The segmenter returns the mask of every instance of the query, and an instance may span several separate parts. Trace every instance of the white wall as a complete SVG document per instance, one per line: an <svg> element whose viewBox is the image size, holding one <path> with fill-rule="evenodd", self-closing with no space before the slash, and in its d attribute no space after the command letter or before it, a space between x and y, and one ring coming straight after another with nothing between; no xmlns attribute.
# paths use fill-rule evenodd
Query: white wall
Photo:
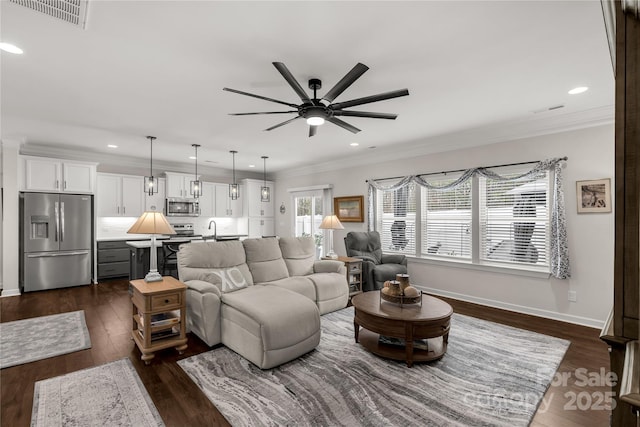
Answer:
<svg viewBox="0 0 640 427"><path fill-rule="evenodd" d="M487 166L565 156L569 158L564 172L565 196L572 275L569 280L545 279L436 265L409 259L409 272L413 283L435 293L513 310L600 328L613 304L614 214L576 214L576 180L611 178L613 190L614 164L614 128L612 124L585 129L409 158L332 171L295 176L284 174L276 178L276 206L285 203L287 214L276 213L276 233L282 236L291 235L291 203L286 189L329 183L334 185L333 196L365 195L365 207L367 192L366 179L463 169L476 166ZM334 250L341 255L346 254L343 239L348 231L366 231L366 223L344 223L345 229L334 231ZM568 302L568 290L577 291L577 302Z"/></svg>
<svg viewBox="0 0 640 427"><path fill-rule="evenodd" d="M18 230L19 216L18 181L18 143L11 141L2 141L2 184L3 190L2 195L3 199L2 206L3 211L2 220L2 297L20 295L19 286L19 256L18 252L19 234Z"/></svg>

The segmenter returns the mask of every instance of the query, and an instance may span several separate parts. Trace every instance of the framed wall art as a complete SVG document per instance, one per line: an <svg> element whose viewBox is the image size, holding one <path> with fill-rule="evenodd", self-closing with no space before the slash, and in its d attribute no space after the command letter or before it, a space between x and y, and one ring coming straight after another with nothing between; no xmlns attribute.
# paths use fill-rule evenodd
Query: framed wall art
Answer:
<svg viewBox="0 0 640 427"><path fill-rule="evenodd" d="M577 209L578 213L606 213L612 211L611 202L610 178L596 180L580 181L576 181Z"/></svg>
<svg viewBox="0 0 640 427"><path fill-rule="evenodd" d="M358 196L340 197L334 197L334 212L335 214L341 222L364 222L363 195Z"/></svg>

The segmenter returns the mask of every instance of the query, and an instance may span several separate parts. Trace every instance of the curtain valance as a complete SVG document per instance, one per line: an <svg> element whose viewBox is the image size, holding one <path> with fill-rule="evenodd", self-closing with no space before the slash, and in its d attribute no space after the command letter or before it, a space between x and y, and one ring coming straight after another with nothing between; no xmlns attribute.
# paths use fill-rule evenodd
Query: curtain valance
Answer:
<svg viewBox="0 0 640 427"><path fill-rule="evenodd" d="M507 176L501 175L491 170L493 168L481 167L473 168L462 171L460 177L448 184L438 185L431 183L421 175L412 175L399 177L397 181L389 183L391 179L381 180L368 179L368 195L369 207L368 212L369 228L373 229L374 196L375 190L386 191L394 191L406 187L412 182L429 189L439 191L447 191L455 188L477 175L493 180L504 181L516 181L524 179L535 179L544 175L545 171L553 171L554 182L552 192L554 198L551 202L550 253L550 271L553 277L565 279L570 277L570 270L564 199L562 175L562 166L567 157L547 159L534 163L530 170L517 176Z"/></svg>

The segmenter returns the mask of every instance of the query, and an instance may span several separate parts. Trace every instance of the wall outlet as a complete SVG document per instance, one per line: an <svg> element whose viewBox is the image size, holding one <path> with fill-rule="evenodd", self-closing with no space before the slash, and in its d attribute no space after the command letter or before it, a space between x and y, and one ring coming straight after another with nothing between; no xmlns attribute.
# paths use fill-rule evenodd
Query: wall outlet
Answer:
<svg viewBox="0 0 640 427"><path fill-rule="evenodd" d="M577 292L575 291L568 291L568 301L573 302L577 302Z"/></svg>

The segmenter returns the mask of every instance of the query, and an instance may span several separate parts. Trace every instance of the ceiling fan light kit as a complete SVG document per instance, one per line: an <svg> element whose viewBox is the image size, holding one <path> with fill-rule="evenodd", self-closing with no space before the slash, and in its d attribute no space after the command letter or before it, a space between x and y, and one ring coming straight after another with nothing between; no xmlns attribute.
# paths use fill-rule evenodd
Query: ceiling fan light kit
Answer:
<svg viewBox="0 0 640 427"><path fill-rule="evenodd" d="M272 62L275 67L300 98L302 104L295 104L225 87L223 90L289 106L296 110L241 113L230 113L230 115L245 115L284 114L297 113L297 116L270 127L264 130L270 131L292 122L300 118L304 118L309 126L309 137L315 136L318 127L328 121L353 133L358 133L360 129L336 117L338 116L357 117L396 120L397 114L344 110L346 108L409 95L408 89L403 89L336 103L332 102L358 79L365 72L370 68L360 62L351 70L332 88L321 98L317 98L317 92L322 86L321 80L316 78L309 79L308 86L313 92L313 98L309 97L305 91L285 65L280 62Z"/></svg>

